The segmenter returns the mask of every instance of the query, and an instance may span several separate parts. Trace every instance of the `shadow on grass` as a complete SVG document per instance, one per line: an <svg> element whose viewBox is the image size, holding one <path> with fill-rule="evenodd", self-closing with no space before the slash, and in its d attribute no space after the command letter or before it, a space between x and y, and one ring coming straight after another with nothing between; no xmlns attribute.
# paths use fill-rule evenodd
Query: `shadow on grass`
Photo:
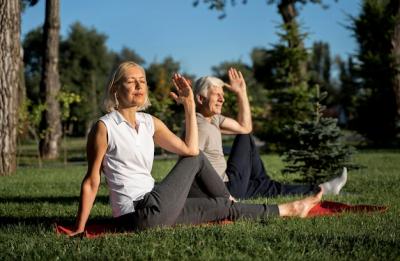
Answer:
<svg viewBox="0 0 400 261"><path fill-rule="evenodd" d="M78 204L79 202L79 196L52 196L30 197L23 197L18 196L14 197L0 197L0 204L3 203L12 203L25 204L40 203L61 204ZM98 195L96 198L96 202L101 203L108 204L109 200L109 196L104 196Z"/></svg>
<svg viewBox="0 0 400 261"><path fill-rule="evenodd" d="M75 216L67 217L48 216L30 217L10 216L4 215L0 217L0 227L12 226L14 225L35 226L54 227L56 223L65 226L70 226L74 224L75 220ZM56 204L69 205L74 204L78 205L79 201L79 196L42 196L38 197L30 196L32 197L10 196L2 197L0 197L0 204L6 204L13 203L26 205L27 209L28 208L32 207L32 204L41 204L45 203L50 204ZM108 224L114 220L110 217L96 217L89 219L88 224L94 222L97 224ZM108 196L97 195L96 202L99 203L108 204Z"/></svg>
<svg viewBox="0 0 400 261"><path fill-rule="evenodd" d="M22 225L27 226L32 226L55 227L55 225L69 226L73 226L75 222L75 216L67 217L59 217L53 216L43 217L45 216L39 217L26 217L4 216L0 216L0 228L8 226ZM111 217L96 217L89 219L87 225L94 224L100 225L102 224L107 225L114 224L115 220Z"/></svg>

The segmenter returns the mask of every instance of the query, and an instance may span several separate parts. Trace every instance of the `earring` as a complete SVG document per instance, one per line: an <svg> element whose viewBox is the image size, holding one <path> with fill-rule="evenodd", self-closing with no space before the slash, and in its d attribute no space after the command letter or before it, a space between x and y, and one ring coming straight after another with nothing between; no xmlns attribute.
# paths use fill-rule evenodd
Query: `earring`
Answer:
<svg viewBox="0 0 400 261"><path fill-rule="evenodd" d="M117 94L115 91L114 96L115 100L115 104L114 108L117 109L118 109L119 105L119 102L117 98Z"/></svg>

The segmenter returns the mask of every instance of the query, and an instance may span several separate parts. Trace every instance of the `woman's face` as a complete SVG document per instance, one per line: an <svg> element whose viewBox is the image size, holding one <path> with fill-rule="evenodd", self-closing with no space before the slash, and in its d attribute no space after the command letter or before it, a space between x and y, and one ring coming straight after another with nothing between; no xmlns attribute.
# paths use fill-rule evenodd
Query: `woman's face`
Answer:
<svg viewBox="0 0 400 261"><path fill-rule="evenodd" d="M139 107L144 105L146 101L147 97L147 84L146 79L144 73L142 69L138 67L131 67L126 70L120 86L117 91L117 95L120 108L134 107Z"/></svg>

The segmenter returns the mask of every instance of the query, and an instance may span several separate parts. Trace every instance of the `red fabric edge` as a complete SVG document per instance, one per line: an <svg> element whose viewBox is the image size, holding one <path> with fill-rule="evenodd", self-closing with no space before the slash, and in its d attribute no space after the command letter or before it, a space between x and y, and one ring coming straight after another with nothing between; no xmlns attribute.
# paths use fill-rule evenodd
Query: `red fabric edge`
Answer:
<svg viewBox="0 0 400 261"><path fill-rule="evenodd" d="M369 212L383 212L389 209L385 206L367 205L350 205L338 202L328 201L322 201L310 210L307 216L307 217L324 216L329 216L336 215L347 212L359 213L362 212L366 213Z"/></svg>

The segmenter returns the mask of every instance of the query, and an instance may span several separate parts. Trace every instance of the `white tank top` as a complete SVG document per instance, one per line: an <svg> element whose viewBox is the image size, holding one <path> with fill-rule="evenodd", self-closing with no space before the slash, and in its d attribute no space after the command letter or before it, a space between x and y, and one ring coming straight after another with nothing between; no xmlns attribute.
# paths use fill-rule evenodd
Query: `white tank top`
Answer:
<svg viewBox="0 0 400 261"><path fill-rule="evenodd" d="M151 115L139 112L136 113L136 122L137 130L130 125L119 112L113 111L100 118L107 128L108 144L107 150L102 163L102 170L108 186L113 217L117 217L134 211L133 201L141 200L144 195L152 190L154 186L154 180L151 175L151 171L154 157L154 143L153 139L154 129L154 123Z"/></svg>

